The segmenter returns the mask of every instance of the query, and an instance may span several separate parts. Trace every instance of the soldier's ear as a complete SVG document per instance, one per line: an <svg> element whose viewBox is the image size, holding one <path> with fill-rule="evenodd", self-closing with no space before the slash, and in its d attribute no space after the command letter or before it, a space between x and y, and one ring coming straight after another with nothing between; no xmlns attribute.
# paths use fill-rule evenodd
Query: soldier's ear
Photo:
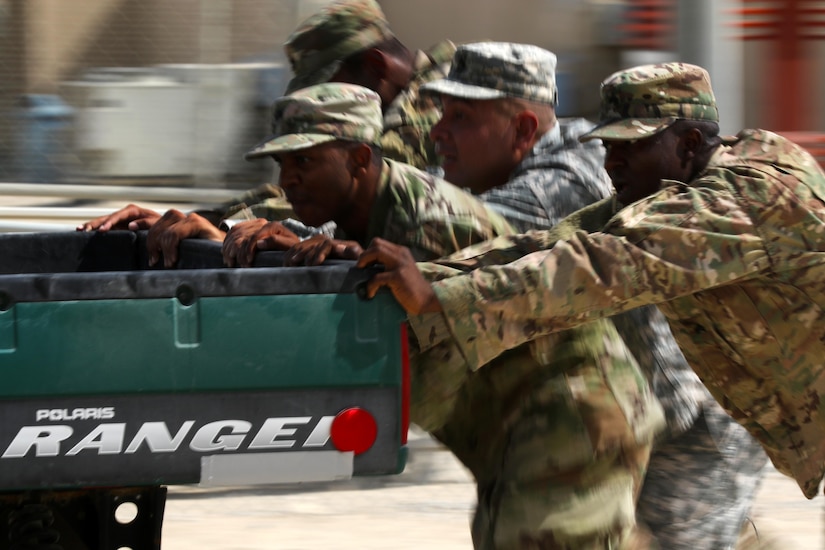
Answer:
<svg viewBox="0 0 825 550"><path fill-rule="evenodd" d="M687 131L686 131L683 137L685 141L686 148L694 152L694 153L702 148L703 140L703 136L701 131L697 128L691 128Z"/></svg>
<svg viewBox="0 0 825 550"><path fill-rule="evenodd" d="M683 167L696 160L704 144L704 138L702 132L696 128L689 128L680 135L679 139L678 154L681 160Z"/></svg>
<svg viewBox="0 0 825 550"><path fill-rule="evenodd" d="M364 64L364 70L368 72L370 75L379 80L386 78L389 64L386 54L378 49L374 47L365 51L362 57Z"/></svg>
<svg viewBox="0 0 825 550"><path fill-rule="evenodd" d="M515 115L514 119L515 131L516 129L514 148L527 151L531 150L537 138L537 133L539 125L539 120L537 115L533 112L529 110L524 110Z"/></svg>
<svg viewBox="0 0 825 550"><path fill-rule="evenodd" d="M362 177L368 170L372 162L373 150L368 144L362 143L352 145L349 149L349 159L348 166L350 173L353 177Z"/></svg>

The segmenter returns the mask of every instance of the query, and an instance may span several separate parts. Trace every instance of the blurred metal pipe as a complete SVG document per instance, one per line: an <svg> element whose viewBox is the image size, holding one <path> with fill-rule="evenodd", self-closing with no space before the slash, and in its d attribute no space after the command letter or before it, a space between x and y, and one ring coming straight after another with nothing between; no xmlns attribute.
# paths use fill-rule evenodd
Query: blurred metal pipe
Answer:
<svg viewBox="0 0 825 550"><path fill-rule="evenodd" d="M187 188L92 185L25 183L0 183L0 195L42 197L61 197L75 199L110 200L125 202L147 201L210 204L218 204L238 196L243 193L239 190Z"/></svg>
<svg viewBox="0 0 825 550"><path fill-rule="evenodd" d="M50 232L75 231L74 225L48 223L13 221L0 220L0 233L19 233L42 232Z"/></svg>
<svg viewBox="0 0 825 550"><path fill-rule="evenodd" d="M5 207L0 205L0 220L12 218L45 219L79 219L86 220L113 213L113 208L88 208L66 207L49 207L13 206Z"/></svg>

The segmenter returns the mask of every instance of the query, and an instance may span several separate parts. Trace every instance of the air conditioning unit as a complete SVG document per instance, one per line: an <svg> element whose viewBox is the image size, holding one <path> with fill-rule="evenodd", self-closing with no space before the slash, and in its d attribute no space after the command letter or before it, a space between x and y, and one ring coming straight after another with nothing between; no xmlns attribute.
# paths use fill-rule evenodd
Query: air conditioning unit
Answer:
<svg viewBox="0 0 825 550"><path fill-rule="evenodd" d="M191 129L193 125L196 91L190 86L166 76L158 75L153 69L132 69L109 68L92 71L79 80L61 83L61 95L75 110L73 145L76 161L70 175L71 179L134 178L149 181L154 178L191 178L195 170Z"/></svg>
<svg viewBox="0 0 825 550"><path fill-rule="evenodd" d="M236 182L244 183L248 186L269 180L270 165L259 162L252 163L243 159L243 154L270 132L269 108L286 84L287 70L283 64L266 62L222 64L170 64L157 66L158 74L173 79L190 87L193 92L192 105L194 114L188 136L197 185L207 186Z"/></svg>

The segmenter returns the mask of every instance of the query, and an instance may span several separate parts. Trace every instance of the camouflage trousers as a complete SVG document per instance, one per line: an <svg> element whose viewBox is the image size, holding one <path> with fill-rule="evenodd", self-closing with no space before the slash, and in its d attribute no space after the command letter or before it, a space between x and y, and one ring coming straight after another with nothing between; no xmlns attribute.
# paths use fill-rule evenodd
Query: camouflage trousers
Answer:
<svg viewBox="0 0 825 550"><path fill-rule="evenodd" d="M557 471L555 475L540 482L499 484L489 487L478 487L478 503L472 526L473 546L478 550L634 550L656 548L645 530L636 525L634 517L635 504L650 453L650 445L641 445L634 448L617 450L600 456L575 469Z"/></svg>
<svg viewBox="0 0 825 550"><path fill-rule="evenodd" d="M764 473L767 457L759 444L715 403L707 405L688 431L656 446L652 455L638 504L637 518L649 528L662 548L670 550L726 550L734 548L743 523L750 509Z"/></svg>
<svg viewBox="0 0 825 550"><path fill-rule="evenodd" d="M444 423L434 433L474 475L478 488L478 503L472 529L474 547L479 550L607 550L648 548L640 544L634 513L655 436L665 424L663 411L638 366L610 324L592 323L579 328L543 338L506 352L466 378Z"/></svg>

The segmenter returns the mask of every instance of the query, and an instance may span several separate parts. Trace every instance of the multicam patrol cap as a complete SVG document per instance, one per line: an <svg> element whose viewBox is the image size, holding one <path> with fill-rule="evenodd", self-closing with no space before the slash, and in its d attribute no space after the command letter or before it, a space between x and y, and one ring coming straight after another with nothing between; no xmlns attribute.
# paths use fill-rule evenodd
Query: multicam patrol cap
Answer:
<svg viewBox="0 0 825 550"><path fill-rule="evenodd" d="M454 55L450 71L446 78L427 83L420 88L424 92L442 94L460 98L485 100L509 97L520 98L540 103L555 105L557 101L557 91L555 79L556 57L553 53L533 45L497 42L478 42L459 46Z"/></svg>
<svg viewBox="0 0 825 550"><path fill-rule="evenodd" d="M338 0L327 5L300 25L288 38L284 46L285 52L291 65L294 76L289 82L286 89L287 94L301 88L326 82L338 71L343 60L356 53L394 37L384 14L375 0Z"/></svg>
<svg viewBox="0 0 825 550"><path fill-rule="evenodd" d="M704 68L689 64L675 62L641 66L614 73L602 82L601 89L600 123L591 131L580 137L580 142L598 138L610 140L633 140L647 137L663 130L680 119L718 122L718 112L708 73Z"/></svg>
<svg viewBox="0 0 825 550"><path fill-rule="evenodd" d="M380 98L376 92L357 85L340 83L326 83L299 90L290 95L284 96L275 101L273 109L273 134L246 153L244 157L248 160L285 152L294 151L337 140L351 141L379 145L383 129L383 122Z"/></svg>

